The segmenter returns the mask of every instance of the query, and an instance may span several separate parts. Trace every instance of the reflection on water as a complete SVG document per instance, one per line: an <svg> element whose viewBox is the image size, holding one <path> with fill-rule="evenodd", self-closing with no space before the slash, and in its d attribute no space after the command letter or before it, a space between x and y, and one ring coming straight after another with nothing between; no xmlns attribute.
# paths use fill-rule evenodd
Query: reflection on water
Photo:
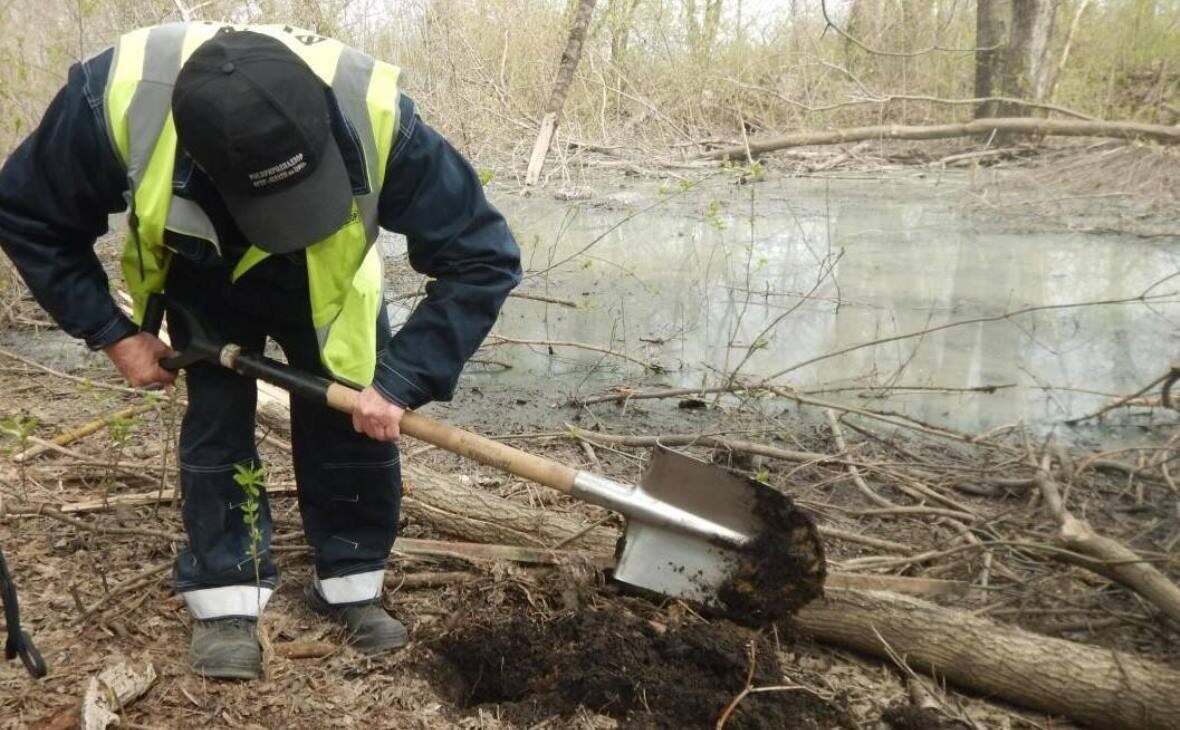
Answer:
<svg viewBox="0 0 1180 730"><path fill-rule="evenodd" d="M721 177L689 192L661 191L652 185L582 203L502 195L497 200L521 241L529 270L537 273L599 241L557 269L528 277L522 289L581 302L579 310L516 300L507 306L497 332L514 338L577 341L626 352L669 368L659 381L672 385L715 383L753 352L741 368L742 377L756 379L841 348L973 318L992 317L1028 307L1136 297L1148 286L1180 268L1178 242L1068 233L1025 233L978 214L960 214L965 182L958 178L855 180L786 179L739 185ZM973 429L1025 420L1044 423L1087 412L1106 398L1078 391L1129 393L1159 375L1180 351L1180 297L1158 301L1042 311L1008 319L964 325L856 351L792 371L779 382L801 389L833 389L828 398L865 402L847 386L973 387L1015 385L990 394L949 394L920 390L893 393L885 405L927 419ZM552 358L541 348L496 347L495 358L512 362L513 370L474 376L508 382L552 377L556 391L590 393L639 379L637 367L593 352L561 349ZM665 202L610 230L629 214L661 200ZM1157 288L1157 295L1180 289L1179 278Z"/></svg>

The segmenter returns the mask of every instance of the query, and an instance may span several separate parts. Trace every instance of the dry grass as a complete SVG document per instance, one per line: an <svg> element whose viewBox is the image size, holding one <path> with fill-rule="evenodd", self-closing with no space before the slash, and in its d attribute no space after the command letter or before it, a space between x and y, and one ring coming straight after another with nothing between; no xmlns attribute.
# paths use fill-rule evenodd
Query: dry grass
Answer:
<svg viewBox="0 0 1180 730"><path fill-rule="evenodd" d="M1026 227L1043 226L1059 230L1102 233L1120 233L1149 239L1170 240L1180 235L1175 212L1180 202L1180 150L1154 145L1125 145L1107 142L1094 145L1072 144L1063 146L1027 165L998 177L983 175L980 184L968 201L968 206L1008 217Z"/></svg>
<svg viewBox="0 0 1180 730"><path fill-rule="evenodd" d="M1180 201L1180 150L1152 145L1137 146L1120 146L1084 152L1041 170L1038 177L1043 184L1059 186L1059 191L1081 193L1114 185L1127 194L1151 200L1154 207L1161 212L1168 210L1173 216Z"/></svg>
<svg viewBox="0 0 1180 730"><path fill-rule="evenodd" d="M11 321L13 314L23 295L23 285L11 263L5 258L0 257L0 327L6 327Z"/></svg>
<svg viewBox="0 0 1180 730"><path fill-rule="evenodd" d="M681 0L604 0L596 10L582 63L569 97L561 133L564 139L647 148L719 136L739 140L743 127L751 133L901 120L916 123L962 119L972 107L910 100L879 102L884 95L971 97L974 55L968 51L934 51L907 57L870 54L827 29L817 3L782 3L742 15L736 0L721 0L721 21L712 37L689 19ZM476 4L451 0L410 0L395 7L375 0L215 0L198 4L197 17L235 22L289 22L335 37L406 67L405 86L435 123L479 163L516 162L527 153L563 44L569 3L552 0L490 0ZM1095 116L1172 123L1180 105L1180 0L1093 4L1084 13L1054 101ZM125 29L178 19L173 0L117 0L102 3L49 0L43 3L9 3L0 7L0 21L9 32L0 41L0 94L6 113L0 117L0 155L26 134L64 78L70 62L107 46ZM851 16L843 9L850 4L831 3L836 19L871 48L914 53L934 46L970 50L974 40L974 5L956 0L859 0ZM1078 0L1065 0L1051 54L1056 59Z"/></svg>

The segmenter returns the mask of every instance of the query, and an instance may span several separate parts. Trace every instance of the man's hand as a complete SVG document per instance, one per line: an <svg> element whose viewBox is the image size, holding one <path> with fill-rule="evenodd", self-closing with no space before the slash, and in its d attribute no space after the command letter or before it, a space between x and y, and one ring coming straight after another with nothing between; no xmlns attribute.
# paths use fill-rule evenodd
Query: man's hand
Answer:
<svg viewBox="0 0 1180 730"><path fill-rule="evenodd" d="M144 387L173 384L176 373L163 369L158 362L163 358L177 354L155 336L144 331L106 346L103 350L129 384L135 387Z"/></svg>
<svg viewBox="0 0 1180 730"><path fill-rule="evenodd" d="M356 431L364 433L374 440L394 442L400 438L400 420L405 412L403 408L385 399L380 393L370 386L365 388L358 397L352 414L353 426Z"/></svg>

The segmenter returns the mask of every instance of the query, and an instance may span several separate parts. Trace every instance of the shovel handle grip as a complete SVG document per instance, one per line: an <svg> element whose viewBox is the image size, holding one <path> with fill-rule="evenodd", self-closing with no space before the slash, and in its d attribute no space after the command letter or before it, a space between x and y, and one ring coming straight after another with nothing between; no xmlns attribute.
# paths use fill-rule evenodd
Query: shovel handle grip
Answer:
<svg viewBox="0 0 1180 730"><path fill-rule="evenodd" d="M402 433L480 463L568 494L573 488L577 470L552 460L522 451L505 444L438 421L415 411L405 411L400 423ZM325 395L329 407L349 414L354 410L359 394L358 390L336 383L328 383Z"/></svg>

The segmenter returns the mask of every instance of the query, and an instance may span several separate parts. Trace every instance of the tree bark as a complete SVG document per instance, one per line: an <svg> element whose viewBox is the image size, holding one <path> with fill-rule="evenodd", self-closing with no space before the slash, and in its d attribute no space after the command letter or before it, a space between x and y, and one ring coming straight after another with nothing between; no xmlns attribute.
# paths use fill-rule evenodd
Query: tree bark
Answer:
<svg viewBox="0 0 1180 730"><path fill-rule="evenodd" d="M631 29L634 22L634 14L641 0L610 0L607 11L610 36L610 64L612 72L612 91L615 97L615 102L618 106L625 82L623 70L626 64Z"/></svg>
<svg viewBox="0 0 1180 730"><path fill-rule="evenodd" d="M1011 0L978 0L976 23L976 40L975 69L974 96L978 98L996 96L1003 71L1004 47L1007 43L1011 11ZM976 106L975 118L983 118L997 116L998 102L988 101Z"/></svg>
<svg viewBox="0 0 1180 730"><path fill-rule="evenodd" d="M586 34L595 5L597 0L578 0L578 4L574 15L566 45L560 60L556 77L532 152L526 174L526 185L533 185L537 183L563 107L576 69L580 61Z"/></svg>
<svg viewBox="0 0 1180 730"><path fill-rule="evenodd" d="M989 134L993 132L1044 135L1105 137L1123 139L1143 138L1166 144L1180 144L1180 128L1158 125L1116 121L1104 122L1019 118L987 118L964 123L922 126L888 125L851 128L838 130L798 132L766 140L751 141L748 146L735 146L702 153L695 159L725 159L744 160L747 150L752 155L793 147L840 144L866 140L892 139L901 140L925 140Z"/></svg>
<svg viewBox="0 0 1180 730"><path fill-rule="evenodd" d="M716 41L720 25L723 0L703 0L700 6L695 0L682 0L686 42L693 57L699 61L706 61Z"/></svg>
<svg viewBox="0 0 1180 730"><path fill-rule="evenodd" d="M1082 563L1086 567L1131 589L1147 600L1180 627L1180 588L1154 566L1122 543L1097 533L1086 520L1076 518L1065 506L1061 493L1049 470L1048 458L1035 465L1038 471L1035 480L1046 508L1060 524L1056 542L1068 549L1094 559L1094 563ZM1083 562L1078 557L1068 562Z"/></svg>
<svg viewBox="0 0 1180 730"><path fill-rule="evenodd" d="M1165 665L1107 649L1039 635L901 595L875 591L836 590L803 608L796 618L797 626L815 639L893 660L896 654L913 670L928 673L980 694L1042 712L1064 716L1093 727L1123 730L1167 730L1180 727L1180 673Z"/></svg>
<svg viewBox="0 0 1180 730"><path fill-rule="evenodd" d="M609 555L614 553L618 532L612 528L600 526L588 528L584 519L551 510L540 510L505 499L485 491L462 485L455 476L442 474L409 462L403 462L402 467L406 483L402 503L403 512L417 522L431 527L447 535L468 540L550 548L560 545L564 548L582 550ZM584 531L580 537L570 539Z"/></svg>
<svg viewBox="0 0 1180 730"><path fill-rule="evenodd" d="M1071 22L1068 28L1062 48L1057 61L1049 75L1043 101L1051 102L1054 97L1057 86L1063 73L1069 57L1074 39L1080 24L1080 20L1088 5L1091 0L1080 0L1076 8Z"/></svg>
<svg viewBox="0 0 1180 730"><path fill-rule="evenodd" d="M1049 47L1055 24L1059 0L1013 0L1010 36L1003 63L1003 95L1040 102L1044 98L1050 76ZM1026 107L1002 103L996 113L1000 116L1023 116L1031 114Z"/></svg>

